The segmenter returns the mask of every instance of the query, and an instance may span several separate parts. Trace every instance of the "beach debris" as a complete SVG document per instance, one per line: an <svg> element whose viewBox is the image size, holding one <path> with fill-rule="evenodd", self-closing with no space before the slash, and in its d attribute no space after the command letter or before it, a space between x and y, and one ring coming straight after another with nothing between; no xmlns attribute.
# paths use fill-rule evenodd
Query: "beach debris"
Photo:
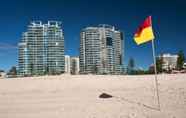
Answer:
<svg viewBox="0 0 186 118"><path fill-rule="evenodd" d="M100 98L106 98L104 99L108 98L112 98L113 96L106 93L102 93L99 97Z"/></svg>

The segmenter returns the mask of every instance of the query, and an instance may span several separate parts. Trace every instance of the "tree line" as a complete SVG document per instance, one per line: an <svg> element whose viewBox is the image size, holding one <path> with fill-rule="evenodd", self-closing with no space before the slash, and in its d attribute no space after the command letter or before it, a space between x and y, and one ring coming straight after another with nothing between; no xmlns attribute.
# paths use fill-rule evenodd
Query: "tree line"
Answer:
<svg viewBox="0 0 186 118"><path fill-rule="evenodd" d="M138 69L135 68L135 60L131 57L129 60L127 68L127 74L131 75L146 74L154 74L154 65L150 66L148 70ZM175 70L180 71L184 70L185 57L183 52L181 49L177 54L178 56ZM171 73L172 71L172 69L168 67L169 68L168 70L164 70L163 67L163 58L159 57L161 58L156 57L156 64L157 72L160 73Z"/></svg>

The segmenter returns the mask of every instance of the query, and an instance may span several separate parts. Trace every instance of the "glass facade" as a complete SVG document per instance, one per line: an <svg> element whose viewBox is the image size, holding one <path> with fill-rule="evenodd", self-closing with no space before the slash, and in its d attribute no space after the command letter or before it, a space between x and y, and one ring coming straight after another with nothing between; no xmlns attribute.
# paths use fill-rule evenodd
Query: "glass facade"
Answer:
<svg viewBox="0 0 186 118"><path fill-rule="evenodd" d="M54 74L59 74L64 72L64 37L63 32L61 28L61 23L56 21L50 21L49 20L47 24L42 24L42 22L39 21L33 22L28 26L28 31L24 33L23 34L21 42L19 44L19 74L23 76L37 75Z"/></svg>
<svg viewBox="0 0 186 118"><path fill-rule="evenodd" d="M107 74L118 74L122 73L122 62L123 50L122 52L123 46L123 37L122 32L121 32L117 30L112 26L106 25L100 25L97 27L88 27L82 30L81 34L80 35L81 40L80 41L80 73L88 73Z"/></svg>

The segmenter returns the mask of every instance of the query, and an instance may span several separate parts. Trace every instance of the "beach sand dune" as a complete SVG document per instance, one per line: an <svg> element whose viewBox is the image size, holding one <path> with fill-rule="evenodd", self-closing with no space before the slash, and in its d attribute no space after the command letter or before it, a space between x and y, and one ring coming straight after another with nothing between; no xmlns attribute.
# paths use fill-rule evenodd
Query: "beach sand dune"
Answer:
<svg viewBox="0 0 186 118"><path fill-rule="evenodd" d="M154 76L150 75L142 76L118 76L116 75L110 76L96 75L98 76L90 75L82 75L72 76L68 75L54 76L49 76L30 78L4 79L0 80L0 118L186 118L186 74L179 74L177 75L158 75L159 81L160 97L161 107L161 111L157 110L157 102L155 90ZM103 93L111 95L111 97L104 99L98 97Z"/></svg>

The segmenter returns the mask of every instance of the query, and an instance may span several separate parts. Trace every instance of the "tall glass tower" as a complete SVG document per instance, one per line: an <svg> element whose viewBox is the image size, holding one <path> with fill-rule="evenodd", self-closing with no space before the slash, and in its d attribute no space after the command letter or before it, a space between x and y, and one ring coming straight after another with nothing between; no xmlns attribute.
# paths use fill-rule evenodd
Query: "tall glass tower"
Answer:
<svg viewBox="0 0 186 118"><path fill-rule="evenodd" d="M19 45L19 74L22 76L38 75L53 74L59 74L64 72L64 37L60 22L54 21L50 21L49 20L47 24L42 24L42 22L40 21L33 21L28 27L28 28L27 32L24 32L22 38L21 42L17 45Z"/></svg>
<svg viewBox="0 0 186 118"><path fill-rule="evenodd" d="M80 35L80 73L86 73L105 74L118 74L122 73L123 63L122 64L123 58L123 33L120 31L115 29L115 27L108 25L100 25L97 27L88 27L82 30L81 34Z"/></svg>

